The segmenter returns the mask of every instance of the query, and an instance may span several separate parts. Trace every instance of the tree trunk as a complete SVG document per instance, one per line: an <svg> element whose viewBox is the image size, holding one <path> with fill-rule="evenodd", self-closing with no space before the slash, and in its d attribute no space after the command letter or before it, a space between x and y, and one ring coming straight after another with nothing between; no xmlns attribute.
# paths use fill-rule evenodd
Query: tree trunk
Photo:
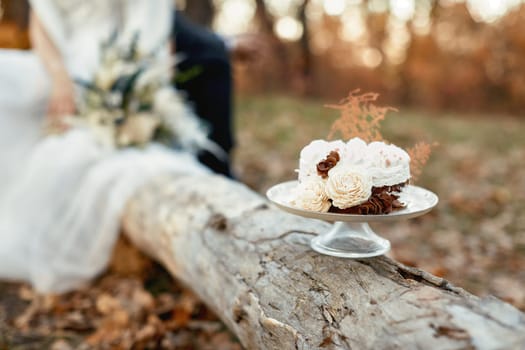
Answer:
<svg viewBox="0 0 525 350"><path fill-rule="evenodd" d="M184 12L192 21L208 28L211 28L215 14L215 7L212 0L190 0L186 2L186 6Z"/></svg>
<svg viewBox="0 0 525 350"><path fill-rule="evenodd" d="M262 31L269 36L275 37L274 30L274 22L272 17L267 8L264 0L255 0L256 6L256 18Z"/></svg>
<svg viewBox="0 0 525 350"><path fill-rule="evenodd" d="M8 1L4 0L0 4L3 8L4 12L4 19L11 20L16 23L18 27L22 30L26 30L28 26L29 16L29 5L27 0L18 0L14 1L12 0Z"/></svg>
<svg viewBox="0 0 525 350"><path fill-rule="evenodd" d="M137 193L126 209L123 222L126 233L136 245L166 266L171 273L189 286L219 315L247 349L460 349L468 348L491 349L525 349L525 315L510 305L491 297L480 299L442 279L417 269L406 267L386 257L355 260L324 256L311 251L308 241L312 236L329 228L328 223L290 215L270 206L262 197L242 185L218 176L186 177L166 176L154 181Z"/></svg>
<svg viewBox="0 0 525 350"><path fill-rule="evenodd" d="M274 18L269 11L264 0L255 0L256 5L255 20L259 27L261 33L265 38L268 44L268 48L271 52L270 53L271 60L270 65L274 68L270 80L267 76L263 81L269 81L278 80L280 85L276 88L283 89L289 88L292 74L291 69L290 60L287 47L277 36L274 31ZM275 86L269 86L270 89L275 89Z"/></svg>
<svg viewBox="0 0 525 350"><path fill-rule="evenodd" d="M298 17L303 27L303 33L301 37L299 42L301 50L301 54L303 61L301 72L304 79L310 79L312 74L312 53L310 41L310 29L308 20L307 15L307 8L309 4L310 0L303 0L303 3L299 6L298 11Z"/></svg>

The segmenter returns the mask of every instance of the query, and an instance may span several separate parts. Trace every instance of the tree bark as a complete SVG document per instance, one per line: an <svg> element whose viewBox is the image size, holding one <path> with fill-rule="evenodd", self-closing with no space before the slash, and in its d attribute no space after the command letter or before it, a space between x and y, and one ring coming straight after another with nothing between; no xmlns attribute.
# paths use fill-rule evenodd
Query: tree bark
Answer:
<svg viewBox="0 0 525 350"><path fill-rule="evenodd" d="M292 76L291 64L287 46L279 39L274 30L275 19L269 11L266 4L265 0L255 0L256 5L255 20L259 27L261 34L265 37L268 44L268 47L271 52L270 57L274 59L269 63L274 67L274 73L271 80L277 79L279 82L278 88L289 88ZM269 87L275 89L274 85Z"/></svg>
<svg viewBox="0 0 525 350"><path fill-rule="evenodd" d="M127 206L123 221L125 232L137 246L164 264L171 273L189 286L219 315L247 349L460 349L468 348L491 349L525 349L525 315L513 307L493 297L478 298L442 279L420 270L405 266L387 257L354 260L337 258L317 254L309 248L309 238L328 229L328 223L290 215L269 205L265 199L242 185L218 176L201 177L173 176L162 177L144 187Z"/></svg>
<svg viewBox="0 0 525 350"><path fill-rule="evenodd" d="M184 12L191 20L207 28L211 28L215 14L215 7L212 0L191 0L186 2L186 6Z"/></svg>
<svg viewBox="0 0 525 350"><path fill-rule="evenodd" d="M312 53L310 41L310 28L307 16L307 8L310 2L309 0L303 0L303 3L299 6L298 11L298 16L297 16L303 27L303 33L299 41L300 46L301 50L301 55L303 60L301 72L304 79L310 79L312 74Z"/></svg>
<svg viewBox="0 0 525 350"><path fill-rule="evenodd" d="M0 4L4 10L4 20L12 20L22 30L26 30L28 26L29 16L29 4L27 0L15 0L17 1L9 0L10 1L3 0Z"/></svg>

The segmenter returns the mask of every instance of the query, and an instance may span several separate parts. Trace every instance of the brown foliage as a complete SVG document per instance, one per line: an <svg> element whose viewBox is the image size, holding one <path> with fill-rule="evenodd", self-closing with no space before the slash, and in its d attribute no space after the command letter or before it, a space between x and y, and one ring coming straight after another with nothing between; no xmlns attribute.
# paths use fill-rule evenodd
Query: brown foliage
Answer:
<svg viewBox="0 0 525 350"><path fill-rule="evenodd" d="M425 142L419 142L406 150L409 155L411 160L410 165L410 169L412 180L417 180L421 174L423 170L424 166L427 162L430 156L433 147L437 146L437 144L429 144Z"/></svg>
<svg viewBox="0 0 525 350"><path fill-rule="evenodd" d="M81 289L62 295L39 295L25 285L12 287L12 296L20 306L7 314L8 327L2 325L2 304L0 304L0 350L5 342L7 349L15 348L86 349L215 349L240 350L240 346L219 320L203 304L194 294L178 285L166 271L146 258L125 240L119 240L109 272L99 280ZM0 284L0 301L4 302L9 296L1 289L6 287ZM129 268L124 268L125 262L138 261ZM8 334L4 336L2 332L8 330Z"/></svg>
<svg viewBox="0 0 525 350"><path fill-rule="evenodd" d="M358 89L350 92L348 96L342 100L338 105L327 105L328 108L332 108L340 111L341 115L332 125L328 138L333 138L336 133L340 133L343 138L347 140L353 137L358 137L367 142L383 140L380 130L380 123L385 117L388 111L396 111L396 109L391 107L379 107L373 103L380 95L372 92L359 94L360 90Z"/></svg>
<svg viewBox="0 0 525 350"><path fill-rule="evenodd" d="M378 98L380 94L371 92L367 93L359 94L360 90L352 90L348 96L337 105L327 105L327 107L339 110L341 114L339 118L332 124L328 138L331 139L335 134L339 133L346 140L357 136L367 142L378 141L385 141L380 130L380 122L384 120L388 111L397 111L397 109L390 107L379 107L374 103ZM423 168L430 156L433 145L423 142L419 142L407 150L411 160L411 171L412 179L415 180L421 175Z"/></svg>

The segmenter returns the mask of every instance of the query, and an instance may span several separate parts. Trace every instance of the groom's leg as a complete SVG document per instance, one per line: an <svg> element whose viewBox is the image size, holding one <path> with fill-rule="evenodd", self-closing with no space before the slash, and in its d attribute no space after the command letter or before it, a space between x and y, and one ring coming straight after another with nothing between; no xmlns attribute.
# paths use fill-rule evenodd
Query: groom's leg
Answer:
<svg viewBox="0 0 525 350"><path fill-rule="evenodd" d="M178 75L176 81L177 88L186 92L189 100L194 106L196 113L210 124L211 128L210 138L218 144L228 155L228 160L219 159L209 152L204 152L198 157L201 161L215 171L228 176L232 176L230 160L229 156L233 146L232 117L232 84L230 60L228 52L221 38L209 31L191 22L178 13L175 20L175 28L176 52L182 56L183 60L178 66Z"/></svg>

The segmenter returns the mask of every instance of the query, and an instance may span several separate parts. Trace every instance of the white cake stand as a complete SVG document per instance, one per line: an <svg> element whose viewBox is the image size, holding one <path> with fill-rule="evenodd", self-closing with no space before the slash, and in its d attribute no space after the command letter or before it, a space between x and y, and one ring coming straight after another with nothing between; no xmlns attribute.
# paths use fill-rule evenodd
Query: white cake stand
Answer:
<svg viewBox="0 0 525 350"><path fill-rule="evenodd" d="M389 222L417 217L428 212L438 204L438 198L436 194L420 187L410 185L404 187L399 200L406 204L406 208L384 215L358 215L315 212L294 207L291 203L295 189L298 184L296 180L278 184L270 188L266 194L269 200L285 211L300 216L332 222L335 222L330 230L312 239L311 248L320 253L337 257L354 258L364 258L382 255L389 251L391 246L389 241L377 235L369 226L368 222Z"/></svg>

